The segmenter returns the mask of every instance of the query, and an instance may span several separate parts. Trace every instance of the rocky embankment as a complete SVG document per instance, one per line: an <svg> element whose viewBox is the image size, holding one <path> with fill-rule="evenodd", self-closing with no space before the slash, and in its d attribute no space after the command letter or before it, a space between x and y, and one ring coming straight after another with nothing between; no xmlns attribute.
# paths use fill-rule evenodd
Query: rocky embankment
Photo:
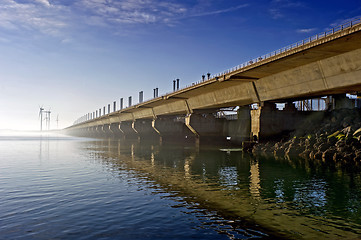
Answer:
<svg viewBox="0 0 361 240"><path fill-rule="evenodd" d="M322 113L316 113L303 121L299 128L281 141L275 142L260 143L254 146L252 151L255 155L263 152L267 153L271 153L277 156L299 156L306 159L317 159L326 162L331 162L352 163L361 164L361 113L359 109L340 109Z"/></svg>

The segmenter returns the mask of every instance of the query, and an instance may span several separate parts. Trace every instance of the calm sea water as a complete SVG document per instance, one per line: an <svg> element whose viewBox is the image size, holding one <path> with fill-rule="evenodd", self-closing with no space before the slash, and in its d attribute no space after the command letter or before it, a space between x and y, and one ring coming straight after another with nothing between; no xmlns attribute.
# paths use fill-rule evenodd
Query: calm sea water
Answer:
<svg viewBox="0 0 361 240"><path fill-rule="evenodd" d="M355 168L348 169L297 159L277 159L270 157L254 157L238 152L223 152L217 147L202 146L198 148L192 145L164 144L111 140L82 139L57 135L47 136L30 135L18 136L0 136L0 239L254 239L273 239L277 238L292 239L354 239L361 236L361 174Z"/></svg>

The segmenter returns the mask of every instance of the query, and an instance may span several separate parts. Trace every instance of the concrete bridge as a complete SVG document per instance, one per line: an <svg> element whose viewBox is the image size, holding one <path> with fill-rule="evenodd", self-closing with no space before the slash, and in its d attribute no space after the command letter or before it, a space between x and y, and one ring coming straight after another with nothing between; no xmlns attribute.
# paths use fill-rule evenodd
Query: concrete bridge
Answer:
<svg viewBox="0 0 361 240"><path fill-rule="evenodd" d="M254 136L264 138L276 135L284 131L291 131L295 128L300 117L309 113L297 111L293 102L300 100L328 96L327 104L340 107L347 102L346 93L356 94L361 91L361 19L359 18L338 27L260 57L187 87L123 109L111 111L108 104L108 114L104 114L106 109L87 114L85 118L66 129L71 134L83 136L96 136L137 137L166 137L205 139L216 138L223 139L228 136L237 141L248 140ZM232 120L220 117L220 109L226 108L239 106L236 119ZM275 103L286 103L286 107L282 111L276 109Z"/></svg>

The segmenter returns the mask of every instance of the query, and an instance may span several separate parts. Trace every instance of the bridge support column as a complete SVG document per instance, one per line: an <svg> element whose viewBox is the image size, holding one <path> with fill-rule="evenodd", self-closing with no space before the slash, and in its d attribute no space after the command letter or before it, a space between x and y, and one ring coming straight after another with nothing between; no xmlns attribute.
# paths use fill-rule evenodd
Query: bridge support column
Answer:
<svg viewBox="0 0 361 240"><path fill-rule="evenodd" d="M347 94L339 94L337 95L333 95L332 97L334 100L334 109L339 109L344 108L351 109L355 107L355 101L350 99L345 95Z"/></svg>
<svg viewBox="0 0 361 240"><path fill-rule="evenodd" d="M137 140L140 141L140 137L139 133L135 127L136 120L133 120L132 124L131 125L131 126L135 133L137 137Z"/></svg>
<svg viewBox="0 0 361 240"><path fill-rule="evenodd" d="M153 127L154 123L155 125L155 120L151 119L140 119L134 122L134 130L137 131L138 135L141 139L154 139L152 140L159 138L160 134L159 130L156 129L155 126Z"/></svg>
<svg viewBox="0 0 361 240"><path fill-rule="evenodd" d="M114 133L111 128L111 124L107 124L106 126L107 132L107 137L114 137Z"/></svg>
<svg viewBox="0 0 361 240"><path fill-rule="evenodd" d="M189 121L189 126L191 126L197 134L198 141L207 142L225 142L227 136L227 129L228 123L225 118L216 118L214 112L202 112L204 113L198 112L200 113L192 113L189 117L188 115ZM248 135L249 137L249 132Z"/></svg>
<svg viewBox="0 0 361 240"><path fill-rule="evenodd" d="M97 125L95 131L95 133L97 137L102 136L102 132L101 128L102 126L101 125Z"/></svg>
<svg viewBox="0 0 361 240"><path fill-rule="evenodd" d="M196 130L191 126L191 119L192 113L185 115L185 124L190 131L194 134L196 145L199 145L200 141L200 136Z"/></svg>
<svg viewBox="0 0 361 240"><path fill-rule="evenodd" d="M169 140L178 140L182 139L183 140L188 136L192 136L193 134L185 124L185 120L183 116L180 116L174 115L172 116L160 116L154 121L154 125L157 130L161 133L162 141L166 139Z"/></svg>
<svg viewBox="0 0 361 240"><path fill-rule="evenodd" d="M296 130L303 119L314 112L308 111L297 111L294 105L290 102L286 104L284 110L278 110L274 103L265 102L256 109L251 109L251 133L253 140L261 140L278 138L287 135Z"/></svg>
<svg viewBox="0 0 361 240"><path fill-rule="evenodd" d="M110 129L110 124L102 124L104 125L100 125L100 132L99 137L107 138L112 137L112 133Z"/></svg>
<svg viewBox="0 0 361 240"><path fill-rule="evenodd" d="M138 137L138 135L136 131L134 130L133 125L133 121L123 121L122 123L121 121L118 127L120 131L124 134L124 139L137 139Z"/></svg>
<svg viewBox="0 0 361 240"><path fill-rule="evenodd" d="M162 135L158 129L156 127L156 118L157 117L153 118L152 123L152 127L154 130L159 136L159 141L161 145L162 142Z"/></svg>
<svg viewBox="0 0 361 240"><path fill-rule="evenodd" d="M237 112L237 120L232 120L228 121L227 128L227 136L231 137L231 141L235 143L240 144L245 141L249 141L251 136L251 110L249 105L245 106L240 106Z"/></svg>
<svg viewBox="0 0 361 240"><path fill-rule="evenodd" d="M110 129L108 129L112 132L112 136L115 138L120 138L120 139L124 138L124 132L123 134L121 130L120 132L119 125L120 127L120 123L113 123L109 125L110 127Z"/></svg>
<svg viewBox="0 0 361 240"><path fill-rule="evenodd" d="M93 126L89 128L89 137L96 137L95 126Z"/></svg>

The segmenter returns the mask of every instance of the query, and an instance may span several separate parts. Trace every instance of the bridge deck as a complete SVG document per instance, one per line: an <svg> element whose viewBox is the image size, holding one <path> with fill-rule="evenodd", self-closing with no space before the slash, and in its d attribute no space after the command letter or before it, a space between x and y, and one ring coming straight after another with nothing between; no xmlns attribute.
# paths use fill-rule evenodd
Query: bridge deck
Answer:
<svg viewBox="0 0 361 240"><path fill-rule="evenodd" d="M199 82L183 89L159 97L88 121L73 125L72 127L82 127L99 125L108 123L146 118L152 118L156 115L164 115L185 114L191 110L212 109L242 105L246 105L262 101L281 101L287 99L294 100L307 97L320 96L351 92L361 91L361 34L361 25L359 20L356 24L328 35L320 36L309 42L294 46L287 50L242 66L233 69L203 82Z"/></svg>

